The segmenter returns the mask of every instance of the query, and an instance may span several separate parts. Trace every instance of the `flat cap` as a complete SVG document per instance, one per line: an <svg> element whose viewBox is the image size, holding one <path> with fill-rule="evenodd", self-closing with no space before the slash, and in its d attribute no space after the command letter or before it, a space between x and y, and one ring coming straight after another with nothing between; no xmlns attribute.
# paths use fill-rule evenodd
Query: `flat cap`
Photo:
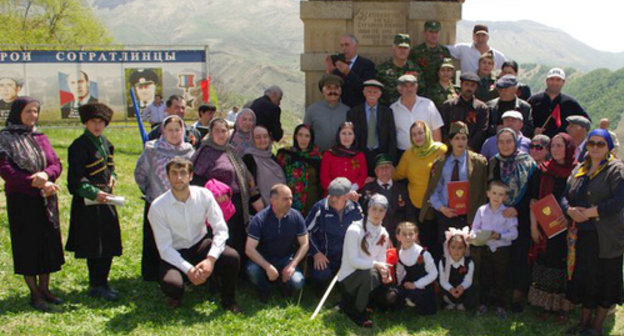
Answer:
<svg viewBox="0 0 624 336"><path fill-rule="evenodd" d="M336 75L330 74L324 74L319 81L319 91L320 89L322 92L322 88L327 85L333 85L342 86L344 82L342 78Z"/></svg>
<svg viewBox="0 0 624 336"><path fill-rule="evenodd" d="M352 183L346 178L342 177L338 177L331 181L328 187L328 194L331 196L336 196L336 197L344 195L350 192L352 187Z"/></svg>
<svg viewBox="0 0 624 336"><path fill-rule="evenodd" d="M574 116L569 116L565 119L568 123L578 125L585 128L588 132L590 130L591 126L591 122L586 118L582 116L578 115L572 115Z"/></svg>
<svg viewBox="0 0 624 336"><path fill-rule="evenodd" d="M460 79L462 81L470 81L478 83L480 83L480 79L478 75L473 72L466 72L461 74Z"/></svg>
<svg viewBox="0 0 624 336"><path fill-rule="evenodd" d="M504 89L505 88L514 87L518 85L518 83L517 78L513 75L505 75L501 77L496 81L496 88Z"/></svg>

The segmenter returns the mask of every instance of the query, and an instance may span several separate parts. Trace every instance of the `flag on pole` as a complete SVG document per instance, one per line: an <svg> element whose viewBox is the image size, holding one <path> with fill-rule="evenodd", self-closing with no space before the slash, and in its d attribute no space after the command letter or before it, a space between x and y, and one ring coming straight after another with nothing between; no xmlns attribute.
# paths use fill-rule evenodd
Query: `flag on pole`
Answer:
<svg viewBox="0 0 624 336"><path fill-rule="evenodd" d="M211 79L210 77L206 77L208 78L201 81L201 87L203 95L203 101L206 103L210 101L210 83Z"/></svg>

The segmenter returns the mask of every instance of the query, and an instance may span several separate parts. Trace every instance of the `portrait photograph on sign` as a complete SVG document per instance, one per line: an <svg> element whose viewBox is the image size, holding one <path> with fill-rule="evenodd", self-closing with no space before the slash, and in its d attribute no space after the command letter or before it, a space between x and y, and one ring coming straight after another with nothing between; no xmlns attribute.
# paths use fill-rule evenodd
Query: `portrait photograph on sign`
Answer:
<svg viewBox="0 0 624 336"><path fill-rule="evenodd" d="M24 86L23 77L16 72L10 71L0 72L0 121L4 121L8 116L12 102L20 95L20 92Z"/></svg>
<svg viewBox="0 0 624 336"><path fill-rule="evenodd" d="M59 95L61 115L61 119L75 119L79 118L78 111L79 107L88 103L94 103L98 102L98 84L93 79L92 81L86 71L80 70L79 71L66 73L64 72L58 72L59 90Z"/></svg>
<svg viewBox="0 0 624 336"><path fill-rule="evenodd" d="M129 92L130 88L134 89L141 114L147 106L153 102L156 94L163 95L162 74L162 68L126 68L125 70L126 95L127 107L127 116L131 118L135 117L135 113L131 97Z"/></svg>

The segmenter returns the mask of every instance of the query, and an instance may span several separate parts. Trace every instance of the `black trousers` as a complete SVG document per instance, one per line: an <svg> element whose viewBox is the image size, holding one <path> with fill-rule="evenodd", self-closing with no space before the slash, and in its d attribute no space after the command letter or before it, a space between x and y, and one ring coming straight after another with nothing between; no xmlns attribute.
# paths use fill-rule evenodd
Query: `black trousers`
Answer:
<svg viewBox="0 0 624 336"><path fill-rule="evenodd" d="M227 246L215 263L213 273L210 277L214 276L221 295L222 304L226 306L235 302L235 293L238 276L240 260L239 255L236 251L228 246ZM182 299L184 292L184 282L186 275L176 267L162 260L160 266L160 286L165 295L171 298L179 300ZM177 250L185 260L194 265L206 259L212 244L212 239L205 237L197 243L188 249Z"/></svg>
<svg viewBox="0 0 624 336"><path fill-rule="evenodd" d="M108 287L108 276L110 272L113 257L104 257L100 258L87 258L87 264L89 272L89 283L91 288L98 287Z"/></svg>
<svg viewBox="0 0 624 336"><path fill-rule="evenodd" d="M492 305L499 307L505 307L505 294L508 287L507 282L507 272L510 261L510 247L498 247L496 252L492 252L488 246L479 247L481 253L480 258L480 294L481 304Z"/></svg>

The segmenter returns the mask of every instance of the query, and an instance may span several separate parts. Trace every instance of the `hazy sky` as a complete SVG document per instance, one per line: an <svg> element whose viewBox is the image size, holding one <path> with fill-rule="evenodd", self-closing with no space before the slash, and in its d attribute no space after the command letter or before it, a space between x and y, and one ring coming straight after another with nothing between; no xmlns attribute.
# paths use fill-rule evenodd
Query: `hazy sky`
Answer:
<svg viewBox="0 0 624 336"><path fill-rule="evenodd" d="M470 20L503 21L532 20L564 31L579 40L598 50L618 52L624 51L624 31L622 27L624 4L623 0L524 0L465 0L463 7L463 19Z"/></svg>

